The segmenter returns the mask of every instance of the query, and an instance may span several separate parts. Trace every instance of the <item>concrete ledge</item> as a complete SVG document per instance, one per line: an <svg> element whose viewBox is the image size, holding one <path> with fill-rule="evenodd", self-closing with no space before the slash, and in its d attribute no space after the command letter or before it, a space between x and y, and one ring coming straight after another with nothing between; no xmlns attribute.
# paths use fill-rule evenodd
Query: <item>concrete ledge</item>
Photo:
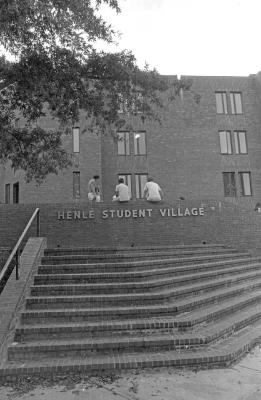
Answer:
<svg viewBox="0 0 261 400"><path fill-rule="evenodd" d="M42 256L46 247L46 238L30 238L27 243L20 258L20 271L19 269L20 276L19 280L16 280L15 273L15 268L13 271L0 297L0 352L1 364L5 358L4 352L8 338L15 332L13 332L16 322L18 313L24 303L27 294L30 288L32 278L36 272Z"/></svg>

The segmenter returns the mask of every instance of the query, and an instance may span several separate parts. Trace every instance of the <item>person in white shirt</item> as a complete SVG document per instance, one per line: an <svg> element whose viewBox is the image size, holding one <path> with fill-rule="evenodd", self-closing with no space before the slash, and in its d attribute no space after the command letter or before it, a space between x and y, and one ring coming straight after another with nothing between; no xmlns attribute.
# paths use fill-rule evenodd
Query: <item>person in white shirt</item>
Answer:
<svg viewBox="0 0 261 400"><path fill-rule="evenodd" d="M124 180L123 178L119 178L118 184L115 189L115 196L113 196L113 201L126 202L127 202L130 200L129 189L127 185L125 183L124 185Z"/></svg>
<svg viewBox="0 0 261 400"><path fill-rule="evenodd" d="M148 178L148 182L145 184L144 189L143 197L148 201L154 202L158 202L162 200L163 198L163 194L162 190L159 185L155 182L154 183L153 178Z"/></svg>

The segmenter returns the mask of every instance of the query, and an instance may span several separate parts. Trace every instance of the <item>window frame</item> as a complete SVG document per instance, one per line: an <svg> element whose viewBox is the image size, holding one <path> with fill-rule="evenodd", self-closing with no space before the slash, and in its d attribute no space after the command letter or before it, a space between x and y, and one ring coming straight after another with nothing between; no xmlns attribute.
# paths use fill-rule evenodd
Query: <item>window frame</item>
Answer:
<svg viewBox="0 0 261 400"><path fill-rule="evenodd" d="M121 131L117 132L117 155L120 156L128 156L131 154L130 151L130 131ZM120 153L119 151L120 147L119 146L119 142L121 142L122 140L123 145L123 149L124 149L123 153ZM124 136L123 137L123 140L120 139L120 135Z"/></svg>
<svg viewBox="0 0 261 400"><path fill-rule="evenodd" d="M73 199L79 199L81 195L81 186L80 184L81 180L80 171L73 171ZM77 176L77 181L76 179Z"/></svg>
<svg viewBox="0 0 261 400"><path fill-rule="evenodd" d="M78 127L74 127L72 131L73 143L73 153L76 154L80 153L80 128Z"/></svg>
<svg viewBox="0 0 261 400"><path fill-rule="evenodd" d="M251 172L249 171L239 171L238 173L240 185L240 195L243 197L249 197L253 196L252 183L251 176ZM246 188L245 183L243 177L243 175L247 175L249 180L248 183L249 184L250 194L246 194Z"/></svg>
<svg viewBox="0 0 261 400"><path fill-rule="evenodd" d="M230 92L229 91L230 104L231 110L231 114L234 115L242 115L243 113L243 105L242 96L242 92L234 91ZM238 107L238 102L237 104L236 97L238 95L239 95L240 101L240 107ZM241 112L239 112L238 108L240 108Z"/></svg>
<svg viewBox="0 0 261 400"><path fill-rule="evenodd" d="M10 183L6 183L8 184L5 184L5 204L10 204L11 202L11 187Z"/></svg>
<svg viewBox="0 0 261 400"><path fill-rule="evenodd" d="M20 191L19 182L20 181L13 183L13 204L19 204Z"/></svg>
<svg viewBox="0 0 261 400"><path fill-rule="evenodd" d="M141 177L144 176L146 177L146 182L148 182L148 173L135 173L135 193L136 199L142 199L143 197L143 191L145 189L141 187ZM138 189L137 191L137 187L138 185Z"/></svg>
<svg viewBox="0 0 261 400"><path fill-rule="evenodd" d="M137 131L133 132L133 143L134 155L137 156L142 156L147 155L147 150L146 135L146 131ZM144 144L143 148L145 149L142 152L140 148L143 146L140 145L141 141L137 139L139 139L140 138L135 138L135 135L142 135L143 137L142 143Z"/></svg>
<svg viewBox="0 0 261 400"><path fill-rule="evenodd" d="M222 172L223 180L224 193L224 197L237 197L237 192L236 177L236 173L233 171L225 171L227 172ZM227 183L229 183L230 186L232 184L229 182L226 182L225 177L226 176L228 176L229 175L233 176L234 182L234 194L232 189L231 191L231 188L228 188ZM228 180L232 181L231 179ZM230 190L227 190L228 189Z"/></svg>
<svg viewBox="0 0 261 400"><path fill-rule="evenodd" d="M118 176L118 181L121 177L122 178L124 179L124 183L128 186L129 190L130 199L132 199L133 195L132 197L132 174L130 173L119 173Z"/></svg>
<svg viewBox="0 0 261 400"><path fill-rule="evenodd" d="M248 146L247 142L246 131L244 130L234 130L233 133L234 142L235 154L248 154ZM245 152L243 151L242 150L242 145L240 139L240 133L244 133L244 142L246 150ZM237 150L238 148L238 152Z"/></svg>
<svg viewBox="0 0 261 400"><path fill-rule="evenodd" d="M229 155L233 154L232 142L232 138L231 131L229 130L219 130L218 133L219 133L219 137L220 153L223 155ZM227 151L225 152L222 151L221 140L221 134L223 133L227 134L225 135L226 143L226 147ZM228 139L229 137L229 141ZM229 146L228 144L229 142Z"/></svg>
<svg viewBox="0 0 261 400"><path fill-rule="evenodd" d="M217 91L215 92L216 106L216 110L217 114L223 114L227 115L228 113L228 101L227 92L223 91ZM222 111L219 111L219 109L218 105L222 105L221 106ZM218 100L218 96L220 96L220 103Z"/></svg>

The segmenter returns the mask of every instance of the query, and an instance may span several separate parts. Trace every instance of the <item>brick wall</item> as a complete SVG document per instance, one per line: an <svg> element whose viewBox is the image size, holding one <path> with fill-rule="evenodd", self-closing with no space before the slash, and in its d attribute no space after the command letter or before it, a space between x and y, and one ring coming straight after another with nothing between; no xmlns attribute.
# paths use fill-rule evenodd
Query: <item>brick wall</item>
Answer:
<svg viewBox="0 0 261 400"><path fill-rule="evenodd" d="M134 129L141 130L146 130L147 140L147 156L117 156L117 142L110 136L105 136L101 139L93 133L83 132L87 126L87 122L83 114L78 124L82 133L79 160L79 165L62 172L58 176L52 175L38 188L34 183L24 184L23 175L17 171L14 175L10 169L0 172L0 202L4 202L4 184L20 181L20 203L27 203L40 202L51 203L72 202L73 181L72 181L73 171L81 171L81 201L85 201L87 197L87 184L90 177L97 173L101 175L103 198L105 202L111 201L117 181L118 174L132 174L133 195L135 199L135 184L134 177L135 173L148 173L159 183L164 192L164 199L171 204L182 196L187 199L210 198L229 201L251 209L261 200L261 140L260 136L261 124L261 94L260 75L255 75L248 77L187 77L193 80L192 91L184 93L183 97L166 103L165 109L161 110L161 123L149 121L143 124L136 117L128 118ZM248 197L239 195L235 198L224 198L222 172L241 172L251 171L253 195ZM224 155L220 154L218 130L246 130L248 149L248 154L240 154ZM224 115L216 113L215 91L238 91L242 93L243 109L243 115ZM64 145L68 150L72 150L72 136L64 136ZM50 119L46 118L41 121L43 126L52 128L55 122ZM196 102L194 98L195 93L200 96L200 101Z"/></svg>
<svg viewBox="0 0 261 400"><path fill-rule="evenodd" d="M105 193L105 201L110 201L114 188L119 173L131 173L133 178L132 187L134 187L134 173L147 173L153 176L155 181L159 183L164 192L164 199L171 203L181 196L187 199L208 198L224 200L224 192L222 172L235 172L238 179L238 172L251 171L253 195L249 197L241 196L239 190L237 198L226 198L227 201L251 208L261 199L261 145L260 130L261 126L260 113L260 98L261 89L256 77L192 77L192 92L185 92L183 97L166 104L166 108L161 111L161 123L148 121L144 125L135 118L128 119L134 129L147 131L147 156L117 156L117 144L108 138L103 142L102 153L102 166L103 181L107 182ZM220 153L218 130L245 130L247 136L248 154L240 154L224 155ZM216 109L215 91L236 92L242 92L243 115L217 114ZM201 97L198 104L194 98L195 93ZM236 184L239 189L239 179Z"/></svg>
<svg viewBox="0 0 261 400"><path fill-rule="evenodd" d="M41 215L41 236L47 236L48 247L111 246L150 245L208 243L221 243L234 246L239 248L259 250L261 241L261 214L247 208L241 207L225 202L221 202L214 200L206 201L192 201L165 203L154 205L140 201L135 204L131 203L120 205L113 203L102 203L91 205L86 203L50 204L39 204ZM34 210L35 205L29 204L27 205L0 205L0 218L2 222L0 229L0 238L1 246L9 247L14 245ZM189 214L193 208L201 208L204 207L204 215L171 216L171 212L176 215L178 207L183 215L187 207ZM28 235L36 236L36 228L35 223Z"/></svg>
<svg viewBox="0 0 261 400"><path fill-rule="evenodd" d="M24 173L21 171L14 172L7 164L4 168L0 167L0 204L5 202L4 193L5 183L11 183L11 204L13 193L13 184L19 181L19 203L25 203L43 202L47 203L64 202L69 202L73 201L73 172L80 172L80 189L82 199L87 199L87 193L88 181L96 174L101 175L100 140L98 136L85 130L86 126L86 120L82 114L77 125L80 129L80 139L81 145L78 157L78 163L73 163L73 165L62 171L57 175L53 174L49 175L45 181L39 186L34 182L26 183L24 179ZM72 135L68 134L63 137L64 148L72 155L73 146ZM40 120L40 124L46 129L53 129L56 125L55 120L47 117Z"/></svg>

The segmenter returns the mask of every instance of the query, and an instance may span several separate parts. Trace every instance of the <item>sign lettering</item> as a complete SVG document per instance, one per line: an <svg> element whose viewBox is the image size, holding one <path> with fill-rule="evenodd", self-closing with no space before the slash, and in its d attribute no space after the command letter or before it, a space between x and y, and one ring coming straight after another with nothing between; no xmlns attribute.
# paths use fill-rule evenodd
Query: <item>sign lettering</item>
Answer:
<svg viewBox="0 0 261 400"><path fill-rule="evenodd" d="M142 218L150 218L153 216L158 216L164 218L200 216L204 216L205 212L204 207L200 207L184 208L179 207L177 208L170 208L148 209L114 209L94 210L92 209L88 211L84 210L77 210L57 211L57 220L89 220L99 218L103 220L114 219L128 219L133 218L137 219Z"/></svg>

